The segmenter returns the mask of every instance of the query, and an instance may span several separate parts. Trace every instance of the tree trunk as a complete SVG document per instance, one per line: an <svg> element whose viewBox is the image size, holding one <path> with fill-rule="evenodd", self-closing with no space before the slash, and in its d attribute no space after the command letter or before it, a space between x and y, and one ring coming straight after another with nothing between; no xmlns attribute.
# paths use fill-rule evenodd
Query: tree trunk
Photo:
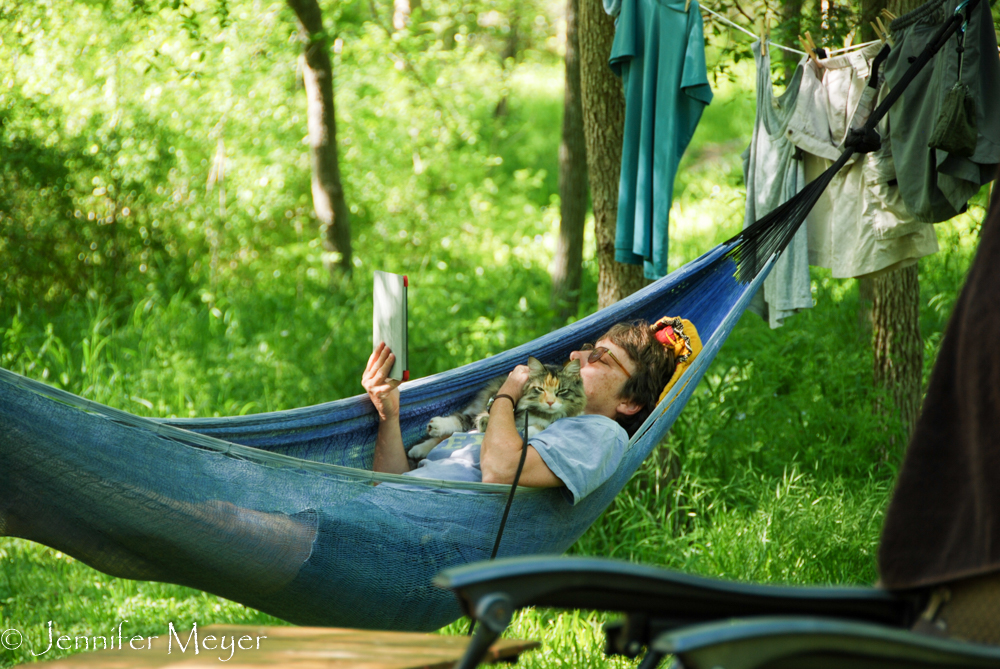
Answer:
<svg viewBox="0 0 1000 669"><path fill-rule="evenodd" d="M874 379L876 386L885 390L894 406L876 407L884 413L898 416L910 434L919 415L923 358L923 344L919 328L919 289L917 264L874 278L872 315L873 321Z"/></svg>
<svg viewBox="0 0 1000 669"><path fill-rule="evenodd" d="M780 4L780 24L775 31L775 35L772 39L781 39L786 40L785 44L797 44L794 38L804 32L802 25L802 18L806 3L802 0L786 0ZM800 59L798 54L778 49L781 55L785 82L789 81L794 73Z"/></svg>
<svg viewBox="0 0 1000 669"><path fill-rule="evenodd" d="M582 108L577 14L580 0L566 0L566 36L564 114L561 145L559 151L559 189L561 205L560 235L552 269L552 307L561 322L577 312L581 285L583 240L587 201L587 170Z"/></svg>
<svg viewBox="0 0 1000 669"><path fill-rule="evenodd" d="M614 247L625 111L624 97L620 80L610 71L608 61L614 36L614 21L596 0L581 0L579 7L579 31L584 132L590 189L595 219L595 232L599 267L598 306L603 308L634 292L645 285L641 266L621 264L614 260Z"/></svg>
<svg viewBox="0 0 1000 669"><path fill-rule="evenodd" d="M320 229L325 249L324 264L331 273L334 267L348 274L352 268L352 255L349 216L342 186L336 140L333 83L333 70L318 0L286 0L296 15L300 39L303 45L303 77L307 95L307 108L310 150L312 167L312 193L315 212L320 222Z"/></svg>
<svg viewBox="0 0 1000 669"><path fill-rule="evenodd" d="M876 404L875 409L885 415L899 417L909 436L914 429L920 406L923 359L923 344L919 327L919 291L918 268L916 264L909 267L879 276L871 281L871 323L874 360L873 378L876 387L884 391L891 401L891 406ZM863 38L871 39L872 33L868 21L875 17L888 4L883 0L863 0L861 8ZM897 0L892 8L898 16L922 5L924 0ZM865 295L862 291L861 309L865 309ZM865 319L863 310L860 319Z"/></svg>

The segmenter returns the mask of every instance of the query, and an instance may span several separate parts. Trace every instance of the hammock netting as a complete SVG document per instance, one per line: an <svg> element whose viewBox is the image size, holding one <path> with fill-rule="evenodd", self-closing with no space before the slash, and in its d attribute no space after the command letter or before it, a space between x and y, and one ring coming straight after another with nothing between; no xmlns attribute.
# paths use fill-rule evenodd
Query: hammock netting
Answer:
<svg viewBox="0 0 1000 669"><path fill-rule="evenodd" d="M489 558L509 490L507 486L427 480L370 472L378 418L366 395L289 411L216 419L152 420L103 406L0 369L0 533L46 544L113 576L175 583L202 589L299 624L421 631L437 629L461 616L456 598L430 583L439 570ZM559 489L517 489L498 557L564 552L592 524L665 435L779 255L834 174L855 152L850 147L829 170L786 203L730 240L627 299L564 328L484 360L406 384L401 391L403 441L410 445L422 437L428 419L463 407L487 380L505 373L531 355L545 362L563 362L571 351L623 320L683 316L695 325L705 346L630 441L623 463L609 480L573 507ZM872 129L893 100L887 98L867 123Z"/></svg>
<svg viewBox="0 0 1000 669"><path fill-rule="evenodd" d="M431 586L431 577L445 568L489 558L509 486L425 480L370 472L378 417L366 395L300 409L242 417L159 421L142 418L88 401L0 369L0 533L46 544L116 577L177 583L209 591L296 623L405 630L434 630L462 615L452 593ZM533 355L544 361L562 361L582 342L592 340L618 321L680 314L692 321L701 333L705 348L631 441L625 461L610 480L573 507L559 489L519 489L515 495L498 556L563 553L594 521L666 433L713 356L735 324L765 273L747 285L737 280L731 244L716 249L626 300L562 329L482 361L403 385L401 421L406 444L419 440L429 419L464 406L484 383Z"/></svg>

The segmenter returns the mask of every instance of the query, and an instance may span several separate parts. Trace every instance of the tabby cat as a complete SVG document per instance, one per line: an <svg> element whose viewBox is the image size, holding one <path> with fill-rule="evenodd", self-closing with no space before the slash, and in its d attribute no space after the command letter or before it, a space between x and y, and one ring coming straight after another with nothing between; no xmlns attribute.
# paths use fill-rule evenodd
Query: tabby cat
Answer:
<svg viewBox="0 0 1000 669"><path fill-rule="evenodd" d="M573 360L562 366L544 364L530 356L528 362L530 373L515 412L515 423L520 431L525 421L525 414L528 414L528 437L533 436L559 418L580 415L586 403L578 360ZM492 380L479 392L471 403L459 412L431 419L427 428L428 438L414 446L408 452L410 459L422 460L439 443L456 432L485 431L489 420L486 405L489 399L495 395L506 380L506 375Z"/></svg>

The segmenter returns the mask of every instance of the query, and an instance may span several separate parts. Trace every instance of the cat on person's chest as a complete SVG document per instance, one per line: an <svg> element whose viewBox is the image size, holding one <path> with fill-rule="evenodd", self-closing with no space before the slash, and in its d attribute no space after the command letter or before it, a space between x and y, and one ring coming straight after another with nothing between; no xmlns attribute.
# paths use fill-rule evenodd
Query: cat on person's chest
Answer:
<svg viewBox="0 0 1000 669"><path fill-rule="evenodd" d="M586 403L578 360L572 360L563 365L546 365L532 357L528 357L529 377L515 411L515 424L520 432L523 428L526 414L528 422L528 439L543 430L557 419L579 415L585 407ZM485 410L489 399L497 393L507 377L501 376L492 380L479 392L471 403L460 411L447 416L434 417L428 424L427 430L428 438L409 449L408 456L415 460L423 459L439 443L456 432L485 431L489 421L489 413Z"/></svg>

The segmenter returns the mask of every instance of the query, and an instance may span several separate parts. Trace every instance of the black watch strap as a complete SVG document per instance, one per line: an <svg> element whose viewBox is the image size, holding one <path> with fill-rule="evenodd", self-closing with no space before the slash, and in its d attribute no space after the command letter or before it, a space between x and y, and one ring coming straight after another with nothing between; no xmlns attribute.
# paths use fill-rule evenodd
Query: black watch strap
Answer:
<svg viewBox="0 0 1000 669"><path fill-rule="evenodd" d="M516 402L513 397L507 394L497 394L488 401L486 409L487 413L491 412L492 407L497 399L505 398L509 400L512 404L512 408L516 408Z"/></svg>

